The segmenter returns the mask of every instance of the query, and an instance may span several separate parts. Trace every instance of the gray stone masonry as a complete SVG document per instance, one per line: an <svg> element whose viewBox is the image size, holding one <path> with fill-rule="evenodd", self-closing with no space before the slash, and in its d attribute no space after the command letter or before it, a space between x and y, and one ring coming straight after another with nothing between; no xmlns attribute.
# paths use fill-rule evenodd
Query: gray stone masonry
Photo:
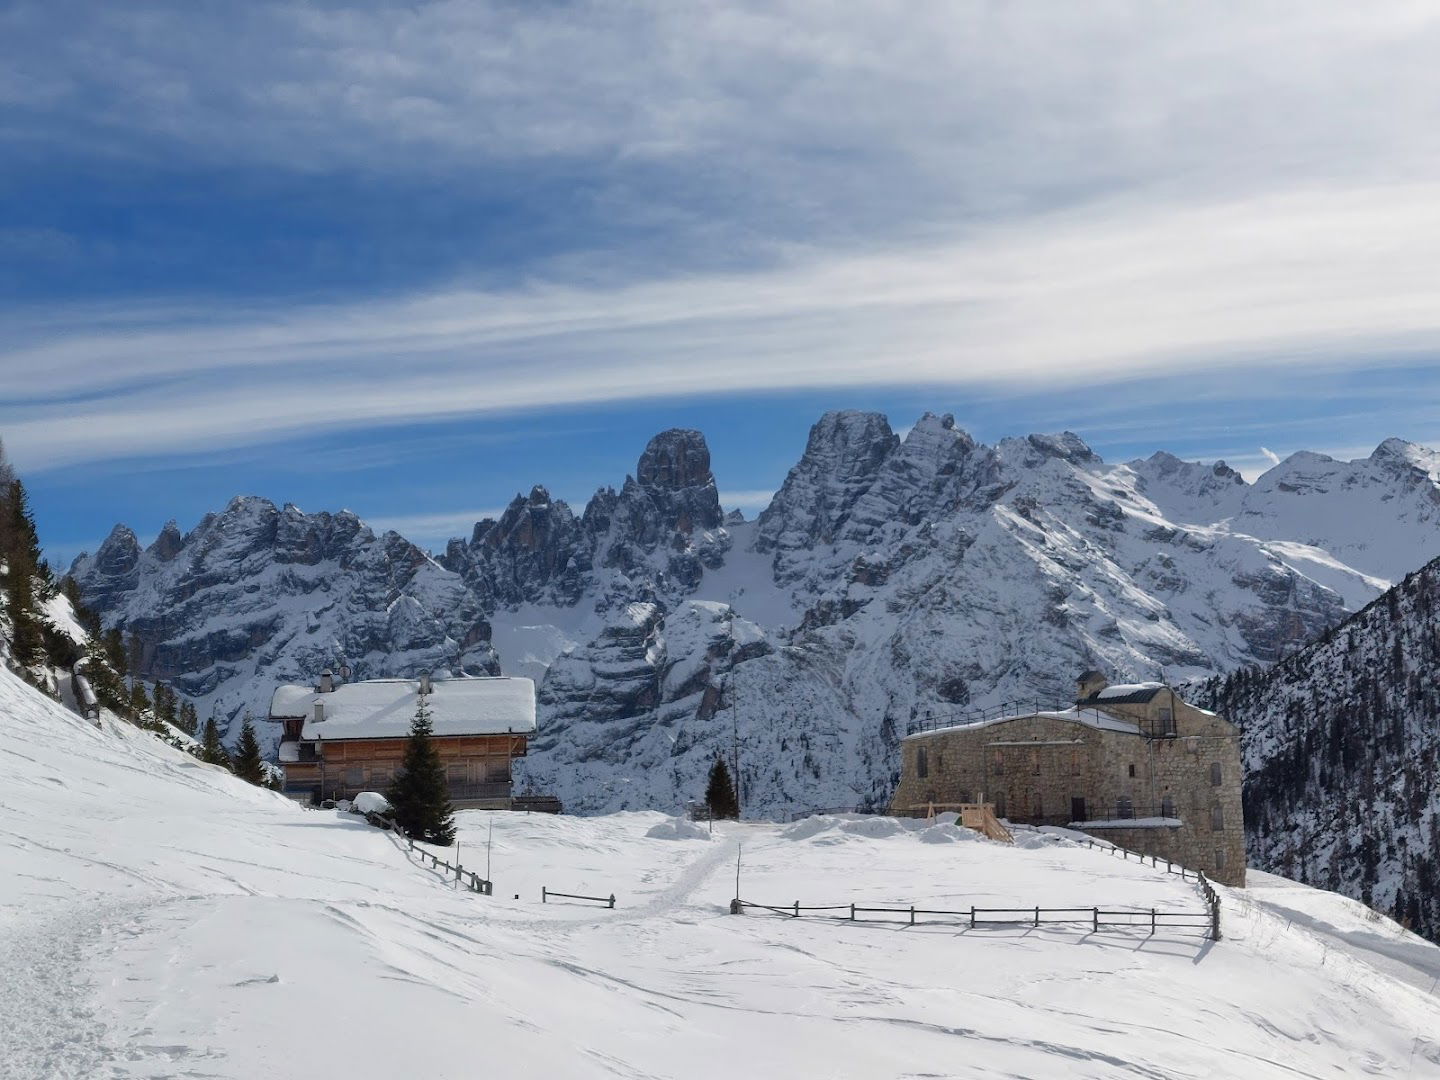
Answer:
<svg viewBox="0 0 1440 1080"><path fill-rule="evenodd" d="M902 775L891 805L902 813L934 803L992 802L998 815L1014 823L1068 825L1130 849L1204 871L1218 883L1245 885L1245 848L1241 797L1242 777L1238 729L1220 716L1195 708L1166 687L1147 702L1112 706L1087 695L1081 708L1024 715L910 735L902 743Z"/></svg>

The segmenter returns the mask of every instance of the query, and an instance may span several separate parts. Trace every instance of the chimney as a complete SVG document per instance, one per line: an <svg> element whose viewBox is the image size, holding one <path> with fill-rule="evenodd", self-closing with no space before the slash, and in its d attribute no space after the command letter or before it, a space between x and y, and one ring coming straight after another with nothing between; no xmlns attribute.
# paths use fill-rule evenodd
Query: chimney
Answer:
<svg viewBox="0 0 1440 1080"><path fill-rule="evenodd" d="M331 693L334 689L334 679L333 674L330 670L326 670L321 673L319 681L318 692L323 693Z"/></svg>
<svg viewBox="0 0 1440 1080"><path fill-rule="evenodd" d="M1086 670L1077 680L1077 701L1087 700L1109 685L1108 680L1104 674L1097 670Z"/></svg>
<svg viewBox="0 0 1440 1080"><path fill-rule="evenodd" d="M314 703L314 710L313 721L317 724L323 723L325 719L324 710L324 702L317 700Z"/></svg>
<svg viewBox="0 0 1440 1080"><path fill-rule="evenodd" d="M424 673L420 676L419 687L419 693L422 695L429 695L432 691L431 677L429 673Z"/></svg>

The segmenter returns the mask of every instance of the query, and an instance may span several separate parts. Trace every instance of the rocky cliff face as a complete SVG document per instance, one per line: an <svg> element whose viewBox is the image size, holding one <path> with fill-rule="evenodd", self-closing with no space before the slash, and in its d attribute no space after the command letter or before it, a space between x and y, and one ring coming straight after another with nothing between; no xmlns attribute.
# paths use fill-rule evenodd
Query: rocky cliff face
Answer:
<svg viewBox="0 0 1440 1080"><path fill-rule="evenodd" d="M1440 940L1440 693L1433 676L1440 667L1440 563L1437 559L1411 575L1361 611L1271 668L1246 667L1206 683L1197 698L1242 725L1247 771L1245 798L1251 864L1364 901L1434 940Z"/></svg>
<svg viewBox="0 0 1440 1080"><path fill-rule="evenodd" d="M165 678L198 703L202 718L213 708L226 724L250 707L262 716L276 682L311 680L323 669L348 663L360 678L449 669L477 674L499 672L481 605L461 581L395 532L377 536L351 512L309 514L257 498L235 498L220 514L209 514L184 537L172 523L143 551L131 529L118 525L95 555L80 556L70 571L107 626L119 626L136 645L135 668L147 678Z"/></svg>
<svg viewBox="0 0 1440 1080"><path fill-rule="evenodd" d="M879 414L828 414L812 429L806 450L757 524L730 527L734 546L720 572L704 574L688 596L725 603L762 626L769 649L728 669L709 725L690 712L686 738L671 738L681 707L634 690L628 670L599 645L613 630L574 632L575 649L550 669L541 708L549 734L525 767L581 810L679 803L699 789L682 782L737 740L749 807L756 812L884 801L893 783L897 740L911 720L1011 702L1063 703L1076 671L1099 666L1117 677L1182 679L1280 658L1380 593L1395 565L1417 564L1440 550L1433 509L1438 488L1423 448L1386 444L1368 459L1350 463L1300 454L1255 486L1224 465L1189 464L1164 453L1128 464L1107 465L1074 433L1016 438L984 447L943 416L926 415L900 440ZM625 707L583 715L566 703L602 696L611 671ZM1390 530L1386 545L1357 543L1352 504ZM659 749L644 741L663 732L669 770L657 769ZM639 790L625 776L649 778Z"/></svg>
<svg viewBox="0 0 1440 1080"><path fill-rule="evenodd" d="M673 428L652 438L639 459L635 476L627 478L619 492L607 487L597 491L578 518L564 501L552 501L544 487L534 487L528 497L517 496L500 520L478 522L469 542L451 541L443 560L443 566L461 575L478 597L490 607L542 603L568 607L585 601L605 611L639 600L661 597L672 603L695 589L706 566L717 568L730 544L704 438L699 431Z"/></svg>
<svg viewBox="0 0 1440 1080"><path fill-rule="evenodd" d="M503 669L538 677L542 733L521 775L583 812L638 806L675 807L696 796L714 755L739 756L746 807L753 813L885 801L895 778L897 741L911 720L1011 702L1061 703L1077 671L1097 666L1116 678L1190 679L1277 659L1370 602L1406 570L1440 554L1440 470L1431 451L1393 440L1355 463L1297 454L1252 485L1223 465L1197 465L1166 455L1108 465L1072 432L978 443L947 416L924 415L901 440L879 413L837 412L822 417L770 506L753 524L723 518L703 436L683 429L656 435L620 488L601 488L579 514L537 486L432 563L398 536L375 537L352 515L303 515L242 499L183 538L169 528L147 551L123 528L76 573L107 622L137 629L146 647L146 669L235 704L246 686L260 704L275 681L311 677L341 650L363 674L423 664L481 669L494 662L488 632Z"/></svg>

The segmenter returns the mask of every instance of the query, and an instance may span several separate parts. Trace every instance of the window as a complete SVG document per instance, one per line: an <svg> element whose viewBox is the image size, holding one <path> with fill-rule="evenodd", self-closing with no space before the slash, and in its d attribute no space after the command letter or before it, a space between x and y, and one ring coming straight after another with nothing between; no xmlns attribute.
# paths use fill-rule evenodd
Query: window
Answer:
<svg viewBox="0 0 1440 1080"><path fill-rule="evenodd" d="M1006 813L1006 799L1004 791L996 794L995 799L995 815L998 817L1004 817Z"/></svg>
<svg viewBox="0 0 1440 1080"><path fill-rule="evenodd" d="M1128 797L1121 797L1117 804L1117 818L1129 819L1134 817L1133 801Z"/></svg>
<svg viewBox="0 0 1440 1080"><path fill-rule="evenodd" d="M995 775L1003 775L1005 771L1004 764L1004 756L1002 750L997 749L993 752L992 759L992 773Z"/></svg>
<svg viewBox="0 0 1440 1080"><path fill-rule="evenodd" d="M1082 754L1079 748L1071 750L1071 767L1072 775L1080 775L1082 771Z"/></svg>
<svg viewBox="0 0 1440 1080"><path fill-rule="evenodd" d="M928 777L928 755L925 748L919 747L916 753L916 773L918 777L923 778Z"/></svg>
<svg viewBox="0 0 1440 1080"><path fill-rule="evenodd" d="M1226 863L1226 857L1227 853L1225 847L1216 847L1214 853L1214 867L1218 870L1224 870Z"/></svg>
<svg viewBox="0 0 1440 1080"><path fill-rule="evenodd" d="M375 767L370 770L370 779L371 783L377 785L388 784L392 778L393 770L389 767Z"/></svg>
<svg viewBox="0 0 1440 1080"><path fill-rule="evenodd" d="M1212 786L1221 786L1223 777L1221 763L1215 762L1210 765L1210 782Z"/></svg>
<svg viewBox="0 0 1440 1080"><path fill-rule="evenodd" d="M452 762L447 765L447 778L450 783L464 783L468 778L467 762Z"/></svg>
<svg viewBox="0 0 1440 1080"><path fill-rule="evenodd" d="M1163 707L1158 709L1158 716L1161 736L1174 736L1176 733L1176 727L1172 708L1168 707Z"/></svg>
<svg viewBox="0 0 1440 1080"><path fill-rule="evenodd" d="M943 774L943 753L937 750L936 757L936 770L937 774Z"/></svg>
<svg viewBox="0 0 1440 1080"><path fill-rule="evenodd" d="M350 767L345 770L345 784L349 787L358 787L363 785L365 781L365 769L362 767Z"/></svg>
<svg viewBox="0 0 1440 1080"><path fill-rule="evenodd" d="M1175 804L1172 796L1167 795L1162 798L1161 809L1161 816L1168 818L1175 818Z"/></svg>
<svg viewBox="0 0 1440 1080"><path fill-rule="evenodd" d="M1224 819L1223 808L1219 804L1212 806L1210 813L1211 825L1212 831L1221 831L1224 827Z"/></svg>
<svg viewBox="0 0 1440 1080"><path fill-rule="evenodd" d="M1037 775L1041 774L1041 768L1040 755L1038 750L1030 750L1030 761L1032 774Z"/></svg>
<svg viewBox="0 0 1440 1080"><path fill-rule="evenodd" d="M1033 818L1039 819L1043 817L1043 800L1040 792L1034 792L1031 797L1032 811Z"/></svg>

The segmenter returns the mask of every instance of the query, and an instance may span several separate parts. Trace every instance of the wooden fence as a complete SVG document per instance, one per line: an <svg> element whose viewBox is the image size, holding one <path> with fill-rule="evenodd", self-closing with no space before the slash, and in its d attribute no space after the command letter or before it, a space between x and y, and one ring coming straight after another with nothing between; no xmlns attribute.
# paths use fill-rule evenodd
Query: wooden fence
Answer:
<svg viewBox="0 0 1440 1080"><path fill-rule="evenodd" d="M542 886L542 903L547 903L549 897L558 897L596 902L606 904L608 908L614 909L616 904L616 898L613 893L607 897L598 897L558 892Z"/></svg>
<svg viewBox="0 0 1440 1080"><path fill-rule="evenodd" d="M920 921L961 921L971 929L987 926L1038 926L1052 924L1077 924L1089 926L1094 933L1105 927L1139 927L1154 935L1161 926L1191 927L1204 930L1206 936L1214 936L1215 927L1210 911L1171 911L1154 908L1081 906L1048 908L1039 906L1013 907L972 907L956 909L862 905L853 903L842 905L802 905L797 901L789 905L773 905L738 899L731 903L731 913L742 914L748 909L758 909L793 918L801 918L803 913L836 912L816 917L847 921L897 921L892 919L865 919L867 915L898 916L910 926Z"/></svg>
<svg viewBox="0 0 1440 1080"><path fill-rule="evenodd" d="M423 864L427 859L434 869L443 869L447 874L454 873L456 880L464 885L472 891L485 895L493 895L493 882L482 878L478 874L466 870L459 863L453 865L424 849L417 846L413 838L405 836L409 851L420 855Z"/></svg>

